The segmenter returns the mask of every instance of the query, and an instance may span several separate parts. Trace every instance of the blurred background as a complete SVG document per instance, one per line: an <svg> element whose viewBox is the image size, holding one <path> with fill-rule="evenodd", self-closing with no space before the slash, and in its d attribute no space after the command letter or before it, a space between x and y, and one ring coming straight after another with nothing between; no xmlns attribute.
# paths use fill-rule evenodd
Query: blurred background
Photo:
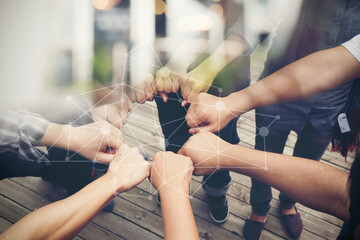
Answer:
<svg viewBox="0 0 360 240"><path fill-rule="evenodd" d="M36 0L29 1L12 0L0 0L0 101L2 105L10 105L25 106L33 110L45 105L47 110L51 110L49 104L56 104L59 108L64 107L64 97L94 90L104 85L108 86L125 81L130 84L133 77L142 69L153 71L165 64L184 39L192 39L198 43L185 49L184 55L195 54L202 56L212 52L224 38L228 29L242 17L250 21L243 9L246 3L249 10L251 6L260 14L264 14L270 2L276 5L277 1L255 0L251 1L233 0L118 0ZM239 65L234 64L235 68L230 66L222 78L230 84L239 69ZM201 50L196 47L199 43L207 48Z"/></svg>

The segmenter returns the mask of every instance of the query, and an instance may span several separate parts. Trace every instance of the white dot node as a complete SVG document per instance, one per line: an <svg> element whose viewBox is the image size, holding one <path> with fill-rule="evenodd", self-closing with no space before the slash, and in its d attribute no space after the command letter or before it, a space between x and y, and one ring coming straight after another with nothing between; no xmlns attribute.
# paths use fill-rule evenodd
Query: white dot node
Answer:
<svg viewBox="0 0 360 240"><path fill-rule="evenodd" d="M182 103L183 101L182 97L181 99L180 97L178 100L179 103Z"/></svg>
<svg viewBox="0 0 360 240"><path fill-rule="evenodd" d="M193 199L195 197L193 195L189 195L189 199Z"/></svg>
<svg viewBox="0 0 360 240"><path fill-rule="evenodd" d="M220 155L220 151L218 149L216 152L216 155Z"/></svg>
<svg viewBox="0 0 360 240"><path fill-rule="evenodd" d="M68 96L65 98L69 101L72 99L70 98L72 97Z"/></svg>
<svg viewBox="0 0 360 240"><path fill-rule="evenodd" d="M223 111L225 109L225 105L224 102L220 101L218 101L217 103L216 101L215 108L219 111Z"/></svg>
<svg viewBox="0 0 360 240"><path fill-rule="evenodd" d="M223 91L222 87L221 89L220 87L218 90L219 93L222 93Z"/></svg>
<svg viewBox="0 0 360 240"><path fill-rule="evenodd" d="M68 162L70 160L69 157L65 157L65 161Z"/></svg>
<svg viewBox="0 0 360 240"><path fill-rule="evenodd" d="M268 171L269 170L267 166L263 168L265 169L263 170Z"/></svg>
<svg viewBox="0 0 360 240"><path fill-rule="evenodd" d="M260 136L265 137L269 134L269 129L266 127L261 127L259 130L259 132Z"/></svg>
<svg viewBox="0 0 360 240"><path fill-rule="evenodd" d="M86 115L88 114L88 111L84 110L86 111L83 111L83 114Z"/></svg>
<svg viewBox="0 0 360 240"><path fill-rule="evenodd" d="M216 170L220 170L220 166L218 164L216 167Z"/></svg>
<svg viewBox="0 0 360 240"><path fill-rule="evenodd" d="M105 125L101 127L101 133L106 136L110 134L111 130L109 126L107 125Z"/></svg>
<svg viewBox="0 0 360 240"><path fill-rule="evenodd" d="M148 200L152 200L153 199L152 195L149 195L148 198Z"/></svg>
<svg viewBox="0 0 360 240"><path fill-rule="evenodd" d="M37 163L41 163L42 160L41 159L37 159Z"/></svg>
<svg viewBox="0 0 360 240"><path fill-rule="evenodd" d="M165 67L164 67L160 69L160 73L162 77L168 77L170 75L170 71L169 68Z"/></svg>
<svg viewBox="0 0 360 240"><path fill-rule="evenodd" d="M124 98L121 98L120 101L120 103L124 103L125 102Z"/></svg>
<svg viewBox="0 0 360 240"><path fill-rule="evenodd" d="M280 120L280 115L277 115L276 118L276 120Z"/></svg>

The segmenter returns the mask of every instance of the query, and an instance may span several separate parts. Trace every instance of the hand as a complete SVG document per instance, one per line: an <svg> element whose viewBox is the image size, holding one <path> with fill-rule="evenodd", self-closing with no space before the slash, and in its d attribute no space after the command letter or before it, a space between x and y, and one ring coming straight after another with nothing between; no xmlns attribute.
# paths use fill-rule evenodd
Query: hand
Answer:
<svg viewBox="0 0 360 240"><path fill-rule="evenodd" d="M213 81L215 77L208 73L209 71L205 70L201 67L199 66L181 78L180 83L181 93L184 100L182 103L182 106L186 106L189 102L193 102L196 98L199 93L203 92L207 92L211 86Z"/></svg>
<svg viewBox="0 0 360 240"><path fill-rule="evenodd" d="M127 86L127 92L131 101L132 102L143 103L147 100L148 101L153 101L155 95L159 94L158 93L153 75L151 73L147 72L148 73L142 73L136 74L138 75L134 77L135 81L133 85L131 86Z"/></svg>
<svg viewBox="0 0 360 240"><path fill-rule="evenodd" d="M189 138L189 139L180 150L178 153L191 158L194 164L194 175L208 175L221 168L225 168L226 164L223 159L222 154L228 150L233 146L220 138L214 134L206 131L201 131L193 136Z"/></svg>
<svg viewBox="0 0 360 240"><path fill-rule="evenodd" d="M128 112L132 110L133 106L130 100L126 94L123 94L122 96L117 99L115 103L105 105L97 107L91 111L94 121L100 122L105 121L120 129L127 121L127 116Z"/></svg>
<svg viewBox="0 0 360 240"><path fill-rule="evenodd" d="M123 136L120 130L116 128L108 123L103 121L104 122L96 122L82 126L78 127L74 127L68 126L68 133L65 129L64 135L67 136L68 141L63 143L63 148L69 148L70 151L76 152L88 159L98 162L105 163L111 162L117 149L123 144Z"/></svg>
<svg viewBox="0 0 360 240"><path fill-rule="evenodd" d="M140 153L138 148L134 148L130 147L126 144L122 144L118 150L114 159L110 164L108 171L105 175L113 179L114 187L114 195L122 192L127 191L133 188L140 183L149 176L149 172L150 168L149 162L145 161L143 157Z"/></svg>
<svg viewBox="0 0 360 240"><path fill-rule="evenodd" d="M182 77L182 76L186 74L186 72L181 70L174 72L172 67L167 66L162 67L164 68L159 69L156 73L156 77L155 81L157 90L158 92L162 97L165 103L166 101L167 103L168 98L167 94L172 92L173 93L177 93L179 90L179 82Z"/></svg>
<svg viewBox="0 0 360 240"><path fill-rule="evenodd" d="M189 127L192 128L188 131L192 134L198 133L201 129L212 132L217 132L224 128L233 118L237 117L237 112L231 108L231 102L227 97L221 98L205 93L200 93L194 102L192 102L190 107L185 118Z"/></svg>
<svg viewBox="0 0 360 240"><path fill-rule="evenodd" d="M153 185L160 193L168 189L172 189L176 191L179 191L185 194L189 194L189 187L192 173L194 169L193 164L190 158L186 157L170 152L159 152L154 156L151 169L150 180Z"/></svg>

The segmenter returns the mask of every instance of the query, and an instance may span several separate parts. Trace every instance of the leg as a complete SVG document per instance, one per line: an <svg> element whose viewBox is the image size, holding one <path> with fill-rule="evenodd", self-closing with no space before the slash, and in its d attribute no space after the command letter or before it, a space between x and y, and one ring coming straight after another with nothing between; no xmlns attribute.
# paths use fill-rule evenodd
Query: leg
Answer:
<svg viewBox="0 0 360 240"><path fill-rule="evenodd" d="M41 177L45 177L47 174L49 167L49 166L44 163L37 163L36 160L32 161L23 160L18 158L18 155L12 152L2 152L4 153L0 153L0 180L5 178L18 177L30 176Z"/></svg>
<svg viewBox="0 0 360 240"><path fill-rule="evenodd" d="M331 140L331 136L327 136L323 137L308 121L305 125L301 135L297 140L294 150L293 156L295 156L315 160L320 160ZM284 194L280 193L279 198L281 207L285 209L292 209L295 205L296 202Z"/></svg>
<svg viewBox="0 0 360 240"><path fill-rule="evenodd" d="M269 134L265 137L259 136L259 129L264 126L267 127L264 121L262 121L262 116L256 115L256 128L257 126L255 149L259 150L272 152L277 153L282 153L285 146L286 141L290 131L285 131L277 129L273 127L269 127ZM255 179L252 179L252 183L250 201L252 208L253 213L260 216L265 216L270 208L270 202L272 198L271 187Z"/></svg>
<svg viewBox="0 0 360 240"><path fill-rule="evenodd" d="M180 93L177 94L169 94L169 101L165 104L162 99L157 97L155 99L158 107L159 117L165 139L165 146L167 151L177 152L190 137L189 128L185 120L185 116L187 112L187 108L181 107L179 99ZM210 214L213 220L219 223L225 221L228 215L228 207L225 194L231 181L230 175L228 171L221 171L215 173L210 176L205 176L203 179L203 189L207 192L209 205ZM221 138L233 144L239 143L239 140L236 129L236 125L237 119L234 119L230 124L217 134L221 137Z"/></svg>
<svg viewBox="0 0 360 240"><path fill-rule="evenodd" d="M266 220L266 216L270 208L270 203L272 199L271 187L257 180L252 178L252 185L251 189L250 202L252 206L252 212L249 217L246 221L243 230L243 234L246 239L260 239L264 225ZM262 137L259 133L259 129L262 127L267 127L268 125L263 121L263 117L259 115L256 115L256 129L257 127L256 136L255 149L259 150L272 152L277 153L282 153L288 136L291 131L285 131L277 129L273 127L269 127L268 130L269 130L268 135ZM260 169L259 169L259 171L265 171Z"/></svg>

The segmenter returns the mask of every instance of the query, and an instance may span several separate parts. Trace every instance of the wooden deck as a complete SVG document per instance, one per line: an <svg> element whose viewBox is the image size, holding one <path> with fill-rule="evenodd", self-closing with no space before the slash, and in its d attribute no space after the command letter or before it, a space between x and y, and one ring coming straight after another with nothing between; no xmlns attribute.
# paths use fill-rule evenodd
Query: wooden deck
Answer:
<svg viewBox="0 0 360 240"><path fill-rule="evenodd" d="M148 179L134 189L115 198L116 205L113 211L99 214L80 232L76 239L163 239L163 226L160 208L157 204L155 198L149 199L148 196L154 191ZM225 224L219 225L213 223L208 213L205 193L201 187L201 177L194 177L191 186L191 193L195 193L191 202L199 233L202 239L242 239L242 229L245 221L251 209L249 202L250 196L250 178L232 172L232 183L227 194L230 207L230 215ZM46 182L39 178L28 177L0 180L0 232L2 232L25 215L34 210L66 196L65 190ZM123 129L126 142L130 145L142 147L149 156L153 156L156 152L164 149L161 131L157 116L156 106L152 103L147 103L142 105L138 105L130 115L128 124ZM342 223L339 219L323 213L318 212L298 204L298 208L302 216L305 228L302 238L311 240L322 239L336 239ZM286 239L287 235L282 228L278 214L278 191L274 189L272 205L263 235L263 239ZM244 146L253 147L255 138L254 111L242 115L238 123L238 132ZM349 165L345 163L341 156L328 150L324 155L322 160L341 169L348 169ZM285 154L291 155L296 138L296 134L291 134L286 145ZM261 69L261 63L254 59L252 67L254 80Z"/></svg>

